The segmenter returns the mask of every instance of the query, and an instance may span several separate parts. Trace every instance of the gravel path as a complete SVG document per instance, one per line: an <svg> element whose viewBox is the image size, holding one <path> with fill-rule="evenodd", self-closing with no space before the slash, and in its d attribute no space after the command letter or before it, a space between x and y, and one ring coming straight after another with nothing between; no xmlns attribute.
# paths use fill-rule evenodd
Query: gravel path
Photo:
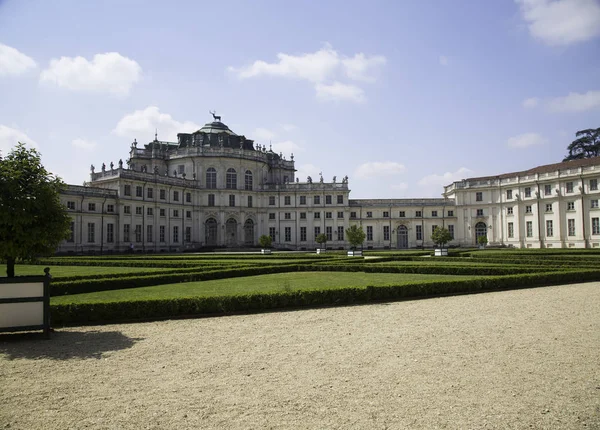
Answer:
<svg viewBox="0 0 600 430"><path fill-rule="evenodd" d="M485 428L600 429L600 282L572 285L381 304L213 318L59 329L50 341L20 335L0 336L0 429L178 429L353 428L362 429L441 428L480 429Z"/></svg>

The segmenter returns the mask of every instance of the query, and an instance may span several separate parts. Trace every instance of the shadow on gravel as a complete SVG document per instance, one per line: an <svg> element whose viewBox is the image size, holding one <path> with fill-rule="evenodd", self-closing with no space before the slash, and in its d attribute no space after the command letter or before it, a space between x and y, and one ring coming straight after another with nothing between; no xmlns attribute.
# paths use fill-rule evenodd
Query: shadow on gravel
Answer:
<svg viewBox="0 0 600 430"><path fill-rule="evenodd" d="M98 331L82 332L74 332L66 330L53 332L50 340L44 340L39 333L11 334L0 334L0 359L3 354L5 359L44 359L65 360L78 358L83 359L101 359L104 353L131 348L137 341L144 340L140 338L130 338L117 331L103 332Z"/></svg>

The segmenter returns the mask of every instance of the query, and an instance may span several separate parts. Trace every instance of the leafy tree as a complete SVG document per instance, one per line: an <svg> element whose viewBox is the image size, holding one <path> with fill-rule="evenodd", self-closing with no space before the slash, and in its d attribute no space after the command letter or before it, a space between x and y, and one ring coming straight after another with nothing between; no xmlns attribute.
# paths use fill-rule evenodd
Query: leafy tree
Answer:
<svg viewBox="0 0 600 430"><path fill-rule="evenodd" d="M572 142L568 147L569 154L565 157L563 161L575 160L600 156L600 128L595 129L589 129L577 131L576 134L577 139Z"/></svg>
<svg viewBox="0 0 600 430"><path fill-rule="evenodd" d="M349 229L346 230L346 234L349 242L352 246L353 249L355 249L363 243L366 237L366 235L362 228L356 225L352 225Z"/></svg>
<svg viewBox="0 0 600 430"><path fill-rule="evenodd" d="M434 243L441 248L443 248L445 244L452 240L452 236L449 231L448 229L444 228L436 227L432 233L431 238Z"/></svg>
<svg viewBox="0 0 600 430"><path fill-rule="evenodd" d="M263 235L259 237L259 243L262 248L270 248L272 244L272 238L268 235Z"/></svg>
<svg viewBox="0 0 600 430"><path fill-rule="evenodd" d="M60 242L70 236L70 224L71 220L59 198L59 194L64 185L61 179L48 172L41 163L40 154L34 149L28 149L20 142L5 158L0 155L0 256L7 261L7 277L13 277L16 259L27 260L32 259L40 255L48 255L53 253Z"/></svg>
<svg viewBox="0 0 600 430"><path fill-rule="evenodd" d="M483 235L484 236L479 236L477 240L479 245L483 246L487 245L488 241L487 236Z"/></svg>
<svg viewBox="0 0 600 430"><path fill-rule="evenodd" d="M315 237L315 241L321 245L326 244L327 240L327 235L323 233L320 234ZM326 245L325 246L326 248Z"/></svg>

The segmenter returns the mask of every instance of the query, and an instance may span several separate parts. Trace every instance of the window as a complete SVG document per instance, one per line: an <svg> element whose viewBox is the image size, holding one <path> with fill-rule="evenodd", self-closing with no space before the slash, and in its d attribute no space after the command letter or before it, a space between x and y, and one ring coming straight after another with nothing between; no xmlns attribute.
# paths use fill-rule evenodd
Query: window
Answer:
<svg viewBox="0 0 600 430"><path fill-rule="evenodd" d="M290 242L291 240L291 227L285 227L284 231L284 235L285 235L284 239L286 242Z"/></svg>
<svg viewBox="0 0 600 430"><path fill-rule="evenodd" d="M206 188L211 189L216 189L217 187L217 173L215 168L212 167L207 169L206 174Z"/></svg>
<svg viewBox="0 0 600 430"><path fill-rule="evenodd" d="M190 241L191 243L191 228L190 226L186 226L185 229L185 242L189 243Z"/></svg>
<svg viewBox="0 0 600 430"><path fill-rule="evenodd" d="M337 240L339 241L343 241L344 239L344 227L342 226L338 226L337 229Z"/></svg>
<svg viewBox="0 0 600 430"><path fill-rule="evenodd" d="M573 210L575 209L574 204L574 202L567 202L567 210Z"/></svg>
<svg viewBox="0 0 600 430"><path fill-rule="evenodd" d="M306 205L306 196L300 196L300 205Z"/></svg>
<svg viewBox="0 0 600 430"><path fill-rule="evenodd" d="M172 213L173 217L178 218L179 216L179 210L177 209L173 209Z"/></svg>
<svg viewBox="0 0 600 430"><path fill-rule="evenodd" d="M316 238L320 233L320 228L321 227L318 226L314 227L314 237L316 240Z"/></svg>
<svg viewBox="0 0 600 430"><path fill-rule="evenodd" d="M481 192L476 192L476 201L483 201L483 193Z"/></svg>
<svg viewBox="0 0 600 430"><path fill-rule="evenodd" d="M129 242L130 240L130 224L124 224L123 227L123 241L125 242Z"/></svg>
<svg viewBox="0 0 600 430"><path fill-rule="evenodd" d="M153 188L147 188L147 197L148 199L152 199L153 197Z"/></svg>
<svg viewBox="0 0 600 430"><path fill-rule="evenodd" d="M165 226L160 226L159 229L159 240L161 243L165 242Z"/></svg>
<svg viewBox="0 0 600 430"><path fill-rule="evenodd" d="M448 231L450 234L451 240L455 239L454 238L454 225L450 224L449 226L448 224Z"/></svg>
<svg viewBox="0 0 600 430"><path fill-rule="evenodd" d="M532 221L527 221L526 224L526 236L529 237L533 237L533 225Z"/></svg>
<svg viewBox="0 0 600 430"><path fill-rule="evenodd" d="M191 203L192 199L192 197L191 193L186 193L186 201L187 203Z"/></svg>
<svg viewBox="0 0 600 430"><path fill-rule="evenodd" d="M313 199L313 204L315 205L319 205L320 203L320 196L314 196Z"/></svg>
<svg viewBox="0 0 600 430"><path fill-rule="evenodd" d="M525 208L525 213L527 214L531 214L532 212L532 207L531 205L527 205Z"/></svg>
<svg viewBox="0 0 600 430"><path fill-rule="evenodd" d="M178 174L183 174L185 171L185 165L178 165L178 169L177 170Z"/></svg>
<svg viewBox="0 0 600 430"><path fill-rule="evenodd" d="M422 211L418 210L415 213L415 217L417 218L421 218L422 216Z"/></svg>
<svg viewBox="0 0 600 430"><path fill-rule="evenodd" d="M95 223L88 223L88 243L95 243Z"/></svg>
<svg viewBox="0 0 600 430"><path fill-rule="evenodd" d="M300 227L300 241L303 242L307 240L307 227Z"/></svg>
<svg viewBox="0 0 600 430"><path fill-rule="evenodd" d="M75 222L71 222L70 225L70 234L68 238L65 240L68 242L74 242L75 230Z"/></svg>
<svg viewBox="0 0 600 430"><path fill-rule="evenodd" d="M320 219L320 217L321 213L319 212L315 212L314 215L314 219Z"/></svg>
<svg viewBox="0 0 600 430"><path fill-rule="evenodd" d="M511 200L513 197L513 191L511 190L507 190L506 193L506 198L507 200Z"/></svg>
<svg viewBox="0 0 600 430"><path fill-rule="evenodd" d="M143 207L136 207L136 215L143 215Z"/></svg>
<svg viewBox="0 0 600 430"><path fill-rule="evenodd" d="M67 201L67 209L70 210L75 210L75 202L73 201Z"/></svg>
<svg viewBox="0 0 600 430"><path fill-rule="evenodd" d="M188 210L186 212L186 218L191 219L192 217L192 211Z"/></svg>
<svg viewBox="0 0 600 430"><path fill-rule="evenodd" d="M415 226L416 236L416 240L422 240L422 227L421 225L417 225Z"/></svg>
<svg viewBox="0 0 600 430"><path fill-rule="evenodd" d="M476 216L483 216L484 214L484 213L483 209L477 209L476 212Z"/></svg>
<svg viewBox="0 0 600 430"><path fill-rule="evenodd" d="M507 215L513 215L513 207L507 207Z"/></svg>
<svg viewBox="0 0 600 430"><path fill-rule="evenodd" d="M251 171L250 170L246 170L245 173L245 190L252 190L253 188L253 175Z"/></svg>
<svg viewBox="0 0 600 430"><path fill-rule="evenodd" d="M179 191L173 191L173 201L179 201Z"/></svg>
<svg viewBox="0 0 600 430"><path fill-rule="evenodd" d="M513 222L509 222L508 225L508 236L509 238L513 238L514 236L514 224Z"/></svg>
<svg viewBox="0 0 600 430"><path fill-rule="evenodd" d="M337 204L341 204L345 203L343 201L343 195L337 195Z"/></svg>
<svg viewBox="0 0 600 430"><path fill-rule="evenodd" d="M389 218L389 211L383 211L383 217L385 218Z"/></svg>
<svg viewBox="0 0 600 430"><path fill-rule="evenodd" d="M367 226L366 229L366 240L369 241L373 241L373 227L371 226Z"/></svg>
<svg viewBox="0 0 600 430"><path fill-rule="evenodd" d="M124 209L124 214L130 214L131 212L131 207L129 206L124 206L123 211Z"/></svg>
<svg viewBox="0 0 600 430"><path fill-rule="evenodd" d="M405 216L405 211L399 211L399 217L404 218Z"/></svg>
<svg viewBox="0 0 600 430"><path fill-rule="evenodd" d="M326 228L326 232L325 232L327 239L327 241L332 241L333 239L333 229L331 226L327 226Z"/></svg>
<svg viewBox="0 0 600 430"><path fill-rule="evenodd" d="M592 208L598 208L599 206L598 201L599 203L598 199L593 199L592 201L591 199L590 206Z"/></svg>
<svg viewBox="0 0 600 430"><path fill-rule="evenodd" d="M569 193L573 193L573 182L567 182L566 185L566 192Z"/></svg>
<svg viewBox="0 0 600 430"><path fill-rule="evenodd" d="M275 196L269 196L269 205L273 206L274 204L275 206Z"/></svg>
<svg viewBox="0 0 600 430"><path fill-rule="evenodd" d="M553 221L551 220L546 220L546 236L548 237L552 237L553 235Z"/></svg>
<svg viewBox="0 0 600 430"><path fill-rule="evenodd" d="M284 199L284 205L291 205L291 196L285 196Z"/></svg>
<svg viewBox="0 0 600 430"><path fill-rule="evenodd" d="M291 214L290 212L286 212L285 214L284 212L284 219L286 220L290 220L291 218Z"/></svg>
<svg viewBox="0 0 600 430"><path fill-rule="evenodd" d="M526 198L531 197L531 187L527 187L524 189L524 193Z"/></svg>
<svg viewBox="0 0 600 430"><path fill-rule="evenodd" d="M143 197L143 190L141 186L136 186L136 197Z"/></svg>
<svg viewBox="0 0 600 430"><path fill-rule="evenodd" d="M231 194L229 196L229 206L231 207L235 207L235 195Z"/></svg>
<svg viewBox="0 0 600 430"><path fill-rule="evenodd" d="M353 219L357 217L356 212L350 212L350 218Z"/></svg>
<svg viewBox="0 0 600 430"><path fill-rule="evenodd" d="M149 207L147 209L147 214L148 216L152 216L153 214L153 208Z"/></svg>
<svg viewBox="0 0 600 430"><path fill-rule="evenodd" d="M275 220L276 218L276 214L274 213L269 213L269 220Z"/></svg>
<svg viewBox="0 0 600 430"><path fill-rule="evenodd" d="M338 211L337 214L337 218L339 219L343 219L344 217L344 212L342 211Z"/></svg>
<svg viewBox="0 0 600 430"><path fill-rule="evenodd" d="M545 207L545 211L548 212L552 212L552 204L546 204Z"/></svg>
<svg viewBox="0 0 600 430"><path fill-rule="evenodd" d="M253 206L253 196L248 196L247 199L247 206L248 208L252 208Z"/></svg>
<svg viewBox="0 0 600 430"><path fill-rule="evenodd" d="M432 218L433 217L437 217L438 216L438 212L437 210L433 210L431 213Z"/></svg>
<svg viewBox="0 0 600 430"><path fill-rule="evenodd" d="M568 229L568 236L575 236L575 219L568 219L568 226L567 231Z"/></svg>
<svg viewBox="0 0 600 430"><path fill-rule="evenodd" d="M146 241L149 242L153 242L153 226L151 225L147 225L146 228L147 228L146 235Z"/></svg>
<svg viewBox="0 0 600 430"><path fill-rule="evenodd" d="M447 212L447 216L449 217L453 217L454 216L453 211L454 210L448 210Z"/></svg>
<svg viewBox="0 0 600 430"><path fill-rule="evenodd" d="M596 217L591 219L592 223L592 235L599 235L600 233L600 218Z"/></svg>
<svg viewBox="0 0 600 430"><path fill-rule="evenodd" d="M332 196L330 195L326 195L325 198L325 203L330 205L331 203L332 205Z"/></svg>
<svg viewBox="0 0 600 430"><path fill-rule="evenodd" d="M112 204L108 204L107 207L106 211L109 213L113 213L114 211L114 205Z"/></svg>
<svg viewBox="0 0 600 430"><path fill-rule="evenodd" d="M161 217L165 217L166 215L166 210L164 208L160 208L159 210L159 214Z"/></svg>
<svg viewBox="0 0 600 430"><path fill-rule="evenodd" d="M131 185L124 185L124 195L127 196L131 196Z"/></svg>
<svg viewBox="0 0 600 430"><path fill-rule="evenodd" d="M215 205L215 195L213 194L209 194L208 197L208 206L210 207L214 207Z"/></svg>
<svg viewBox="0 0 600 430"><path fill-rule="evenodd" d="M591 179L589 183L589 189L590 191L594 191L598 190L598 180L596 179Z"/></svg>
<svg viewBox="0 0 600 430"><path fill-rule="evenodd" d="M390 227L388 226L383 226L383 240L385 241L389 241L390 239Z"/></svg>
<svg viewBox="0 0 600 430"><path fill-rule="evenodd" d="M306 219L306 212L301 212L300 215L300 219Z"/></svg>
<svg viewBox="0 0 600 430"><path fill-rule="evenodd" d="M96 211L96 203L89 203L88 206L88 211Z"/></svg>
<svg viewBox="0 0 600 430"><path fill-rule="evenodd" d="M179 226L173 226L173 243L178 243L179 241Z"/></svg>
<svg viewBox="0 0 600 430"><path fill-rule="evenodd" d="M369 218L372 218L372 213L371 211L367 211L366 215L368 219Z"/></svg>
<svg viewBox="0 0 600 430"><path fill-rule="evenodd" d="M551 184L547 184L545 185L544 186L544 195L551 195L552 191L552 186Z"/></svg>
<svg viewBox="0 0 600 430"><path fill-rule="evenodd" d="M325 218L328 219L332 219L332 212L325 212Z"/></svg>
<svg viewBox="0 0 600 430"><path fill-rule="evenodd" d="M134 235L135 233L135 241L138 243L142 241L142 226L143 225L139 224L135 226Z"/></svg>
<svg viewBox="0 0 600 430"><path fill-rule="evenodd" d="M234 168L228 168L226 174L226 188L229 189L237 189L237 174Z"/></svg>
<svg viewBox="0 0 600 430"><path fill-rule="evenodd" d="M165 200L166 198L166 190L162 189L159 191L159 195L160 199Z"/></svg>
<svg viewBox="0 0 600 430"><path fill-rule="evenodd" d="M272 241L275 242L276 240L276 228L274 227L269 227L269 236L270 236Z"/></svg>
<svg viewBox="0 0 600 430"><path fill-rule="evenodd" d="M437 228L439 228L439 226L437 225L432 225L432 234L434 233Z"/></svg>
<svg viewBox="0 0 600 430"><path fill-rule="evenodd" d="M107 234L106 239L107 243L113 243L114 241L114 224L112 223L107 223L106 228L107 226Z"/></svg>

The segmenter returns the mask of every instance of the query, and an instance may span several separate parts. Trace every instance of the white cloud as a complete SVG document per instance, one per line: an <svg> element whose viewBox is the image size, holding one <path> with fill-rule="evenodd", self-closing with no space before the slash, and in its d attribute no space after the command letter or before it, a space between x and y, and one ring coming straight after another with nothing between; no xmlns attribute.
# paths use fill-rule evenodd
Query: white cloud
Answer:
<svg viewBox="0 0 600 430"><path fill-rule="evenodd" d="M457 171L453 172L446 172L442 175L434 174L426 176L419 180L418 184L422 186L431 187L433 186L440 187L447 185L465 178L472 174L474 171L464 167L460 167Z"/></svg>
<svg viewBox="0 0 600 430"><path fill-rule="evenodd" d="M31 138L25 133L17 129L13 128L0 124L0 153L4 156L8 154L19 142L26 143L26 146L30 148L38 148L38 144Z"/></svg>
<svg viewBox="0 0 600 430"><path fill-rule="evenodd" d="M447 66L449 62L447 57L443 55L440 55L439 58L439 64L443 66Z"/></svg>
<svg viewBox="0 0 600 430"><path fill-rule="evenodd" d="M581 112L600 107L600 91L589 91L583 94L571 92L566 96L553 99L549 101L548 106L549 110L555 112Z"/></svg>
<svg viewBox="0 0 600 430"><path fill-rule="evenodd" d="M96 143L91 141L79 138L72 140L71 145L76 148L88 151L95 149L96 145Z"/></svg>
<svg viewBox="0 0 600 430"><path fill-rule="evenodd" d="M284 131L289 132L296 130L297 128L295 125L291 124L281 124L281 127Z"/></svg>
<svg viewBox="0 0 600 430"><path fill-rule="evenodd" d="M37 67L36 61L14 48L0 43L0 77L5 76L16 76L25 73L29 70Z"/></svg>
<svg viewBox="0 0 600 430"><path fill-rule="evenodd" d="M181 122L174 119L168 114L160 112L158 107L154 106L150 106L143 110L138 110L130 114L124 116L118 123L113 131L116 135L132 138L147 138L154 134L155 130L158 129L158 136L159 140L177 142L177 133L192 133L202 127L190 121Z"/></svg>
<svg viewBox="0 0 600 430"><path fill-rule="evenodd" d="M407 190L409 187L408 183L403 182L401 183L395 184L390 187L394 190L401 191Z"/></svg>
<svg viewBox="0 0 600 430"><path fill-rule="evenodd" d="M330 85L318 83L315 87L318 99L324 101L351 101L359 103L365 101L364 91L360 88L356 86L341 83L337 81Z"/></svg>
<svg viewBox="0 0 600 430"><path fill-rule="evenodd" d="M523 17L528 24L530 34L550 46L564 46L588 40L600 35L600 4L595 0L515 0L520 6Z"/></svg>
<svg viewBox="0 0 600 430"><path fill-rule="evenodd" d="M289 159L290 154L294 152L302 151L304 149L294 142L290 140L285 140L287 141L277 142L272 144L273 151L277 153L281 152Z"/></svg>
<svg viewBox="0 0 600 430"><path fill-rule="evenodd" d="M371 82L375 81L375 77L373 73L378 71L381 66L385 65L387 61L385 57L379 55L368 57L363 53L359 53L350 58L342 59L342 65L347 77L353 80Z"/></svg>
<svg viewBox="0 0 600 430"><path fill-rule="evenodd" d="M54 84L61 87L77 91L102 92L108 92L114 95L121 96L127 95L134 84L139 81L142 71L140 65L135 61L123 56L116 52L101 54L96 54L91 62L82 57L62 57L58 59L52 59L48 68L42 71L39 82Z"/></svg>
<svg viewBox="0 0 600 430"><path fill-rule="evenodd" d="M516 136L512 137L507 140L507 145L512 148L526 148L532 146L541 145L546 144L547 140L537 133L526 133Z"/></svg>
<svg viewBox="0 0 600 430"><path fill-rule="evenodd" d="M313 164L306 164L297 166L296 178L299 178L301 182L305 182L308 176L312 176L311 177L314 183L319 181L319 174L322 170Z"/></svg>
<svg viewBox="0 0 600 430"><path fill-rule="evenodd" d="M537 107L539 103L539 99L534 97L530 98L525 99L522 103L522 106L525 108L533 108Z"/></svg>
<svg viewBox="0 0 600 430"><path fill-rule="evenodd" d="M355 171L356 176L360 178L368 178L380 176L387 176L400 174L405 171L405 165L395 162L387 161L389 162L369 162L361 164Z"/></svg>
<svg viewBox="0 0 600 430"><path fill-rule="evenodd" d="M259 142L264 143L265 141L269 141L276 137L276 133L273 131L269 129L263 128L257 128L253 131L252 138L253 139Z"/></svg>

